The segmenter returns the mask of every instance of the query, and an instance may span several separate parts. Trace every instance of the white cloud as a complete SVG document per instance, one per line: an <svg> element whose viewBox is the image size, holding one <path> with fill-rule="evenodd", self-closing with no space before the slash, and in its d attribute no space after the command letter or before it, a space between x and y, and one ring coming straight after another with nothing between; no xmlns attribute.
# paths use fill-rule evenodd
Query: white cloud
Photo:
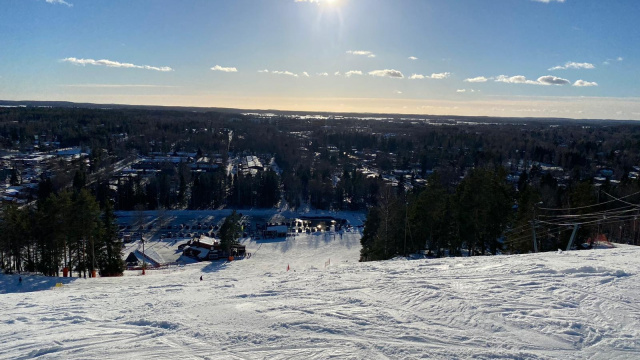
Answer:
<svg viewBox="0 0 640 360"><path fill-rule="evenodd" d="M570 81L566 79L557 77L556 76L546 75L548 76L543 76L538 78L537 82L542 85L565 85L570 84Z"/></svg>
<svg viewBox="0 0 640 360"><path fill-rule="evenodd" d="M566 62L565 65L561 65L553 67L547 70L552 71L557 70L574 69L594 69L595 67L593 64L589 63Z"/></svg>
<svg viewBox="0 0 640 360"><path fill-rule="evenodd" d="M266 69L262 70L258 70L258 73L269 73L279 75L285 75L295 77L297 78L298 76L297 74L287 71L270 71Z"/></svg>
<svg viewBox="0 0 640 360"><path fill-rule="evenodd" d="M433 79L446 79L446 78L450 77L451 73L449 72L445 72L443 73L433 73L430 78Z"/></svg>
<svg viewBox="0 0 640 360"><path fill-rule="evenodd" d="M582 80L577 80L573 85L573 86L578 87L594 87L599 85L595 82L590 82Z"/></svg>
<svg viewBox="0 0 640 360"><path fill-rule="evenodd" d="M415 74L413 74L408 78L412 80L431 79L437 79L437 80L449 78L451 74L452 73L446 72L442 73L434 73L429 76L430 75Z"/></svg>
<svg viewBox="0 0 640 360"><path fill-rule="evenodd" d="M554 2L563 3L566 1L564 0L531 0L535 2L548 3ZM295 0L297 1L299 0Z"/></svg>
<svg viewBox="0 0 640 360"><path fill-rule="evenodd" d="M214 71L229 72L238 72L237 68L233 67L223 67L219 65L216 65L210 69Z"/></svg>
<svg viewBox="0 0 640 360"><path fill-rule="evenodd" d="M162 85L138 84L67 84L63 85L58 85L62 87L81 88L177 88L181 86Z"/></svg>
<svg viewBox="0 0 640 360"><path fill-rule="evenodd" d="M310 77L310 76L306 71L301 74L304 74L302 75L306 77Z"/></svg>
<svg viewBox="0 0 640 360"><path fill-rule="evenodd" d="M455 91L458 93L465 93L466 91L466 89L459 89Z"/></svg>
<svg viewBox="0 0 640 360"><path fill-rule="evenodd" d="M612 61L615 61L620 62L624 61L624 58L622 57L618 57L615 59L607 59L602 63L605 65L610 65Z"/></svg>
<svg viewBox="0 0 640 360"><path fill-rule="evenodd" d="M86 65L103 66L119 68L133 68L151 70L164 72L173 71L172 67L163 66L165 67L158 67L146 65L137 65L130 63L122 63L115 61L103 59L99 60L89 59L81 59L70 57L61 60L61 61L84 66Z"/></svg>
<svg viewBox="0 0 640 360"><path fill-rule="evenodd" d="M271 71L272 74L283 75L295 77L298 77L298 75L289 71Z"/></svg>
<svg viewBox="0 0 640 360"><path fill-rule="evenodd" d="M317 76L326 77L330 75L326 72L322 72L324 73L318 73L316 74Z"/></svg>
<svg viewBox="0 0 640 360"><path fill-rule="evenodd" d="M383 70L375 70L368 73L368 74L372 76L383 77L400 78L404 78L404 75L400 71L392 69L385 69Z"/></svg>
<svg viewBox="0 0 640 360"><path fill-rule="evenodd" d="M521 75L509 77L505 75L500 75L494 80L497 82L516 84L544 85L565 85L570 84L569 80L549 75L540 77L536 80L529 80L524 76Z"/></svg>
<svg viewBox="0 0 640 360"><path fill-rule="evenodd" d="M535 81L531 80L527 80L525 76L524 76L519 75L510 77L503 75L501 75L496 78L495 82L500 82L516 84L539 84Z"/></svg>
<svg viewBox="0 0 640 360"><path fill-rule="evenodd" d="M338 71L337 70L334 74L334 76L341 76L342 74Z"/></svg>
<svg viewBox="0 0 640 360"><path fill-rule="evenodd" d="M394 93L397 94L402 94L403 92L399 90L394 90Z"/></svg>
<svg viewBox="0 0 640 360"><path fill-rule="evenodd" d="M476 83L483 83L488 81L489 79L483 76L479 76L479 77L472 78L468 78L464 80L465 82Z"/></svg>
<svg viewBox="0 0 640 360"><path fill-rule="evenodd" d="M350 50L346 52L348 54L362 56L366 56L370 58L374 58L377 56L370 51L356 50Z"/></svg>
<svg viewBox="0 0 640 360"><path fill-rule="evenodd" d="M45 0L47 3L52 4L60 4L65 5L69 7L71 7L74 5L63 0Z"/></svg>
<svg viewBox="0 0 640 360"><path fill-rule="evenodd" d="M357 70L353 70L345 73L344 76L349 77L353 76L354 75L363 75L362 71Z"/></svg>
<svg viewBox="0 0 640 360"><path fill-rule="evenodd" d="M418 60L418 58L414 56L411 56L407 59L415 61L416 60Z"/></svg>

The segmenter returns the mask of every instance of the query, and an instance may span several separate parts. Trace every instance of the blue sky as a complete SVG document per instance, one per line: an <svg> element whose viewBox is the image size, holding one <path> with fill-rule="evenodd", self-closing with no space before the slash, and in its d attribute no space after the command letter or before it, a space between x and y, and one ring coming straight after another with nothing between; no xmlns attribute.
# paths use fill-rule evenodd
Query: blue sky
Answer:
<svg viewBox="0 0 640 360"><path fill-rule="evenodd" d="M636 23L640 15L640 0L359 0L214 0L192 1L158 0L4 0L0 20L0 100L59 100L85 102L201 106L294 110L587 118L640 119L640 32Z"/></svg>

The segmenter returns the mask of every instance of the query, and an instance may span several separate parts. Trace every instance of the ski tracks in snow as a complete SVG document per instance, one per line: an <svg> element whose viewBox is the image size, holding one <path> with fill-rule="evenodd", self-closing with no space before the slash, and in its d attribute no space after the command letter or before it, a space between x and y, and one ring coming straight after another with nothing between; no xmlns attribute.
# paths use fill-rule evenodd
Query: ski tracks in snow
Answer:
<svg viewBox="0 0 640 360"><path fill-rule="evenodd" d="M96 359L141 358L234 359L401 359L434 358L461 359L635 359L640 355L640 304L637 296L640 292L638 248L527 255L357 263L357 248L341 247L335 243L297 237L283 253L281 243L263 243L258 254L247 261L235 261L213 270L204 263L187 266L179 271L149 271L150 275L90 280L78 279L54 290L4 294L0 303L0 359ZM321 269L327 258L331 258L331 266Z"/></svg>

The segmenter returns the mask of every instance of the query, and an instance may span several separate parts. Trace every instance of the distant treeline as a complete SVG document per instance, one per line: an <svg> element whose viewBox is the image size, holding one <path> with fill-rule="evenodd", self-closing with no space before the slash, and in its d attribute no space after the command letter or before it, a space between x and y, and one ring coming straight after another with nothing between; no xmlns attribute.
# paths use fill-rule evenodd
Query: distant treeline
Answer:
<svg viewBox="0 0 640 360"><path fill-rule="evenodd" d="M45 142L55 140L62 146L81 146L91 151L89 163L60 163L54 170L53 185L57 192L69 184L76 170L84 171L101 202L106 195L115 200L116 209L190 208L199 209L223 206L242 207L272 207L281 198L294 208L307 204L317 209L362 210L374 205L383 182L380 177L366 176L356 170L365 167L382 174L396 169L411 170L414 177L426 177L432 171L437 171L445 187L456 186L470 168L505 167L508 172L527 167L532 162L551 164L564 169L564 185L590 179L602 168L609 168L617 180L624 179L640 161L640 128L635 123L555 120L527 120L457 117L399 120L379 120L348 118L324 119L303 119L292 117L265 117L232 113L165 110L54 108L0 108L0 143L4 149L27 150L35 145L37 135L40 148L45 148ZM193 174L179 167L168 167L147 182L123 180L117 194L107 194L108 174L98 171L120 160L139 154L162 153L170 155L181 151L203 154L220 154L225 162L229 151L235 154L272 154L282 171L281 177L266 173L255 177L230 178L222 167L217 173ZM534 182L544 173L531 175Z"/></svg>

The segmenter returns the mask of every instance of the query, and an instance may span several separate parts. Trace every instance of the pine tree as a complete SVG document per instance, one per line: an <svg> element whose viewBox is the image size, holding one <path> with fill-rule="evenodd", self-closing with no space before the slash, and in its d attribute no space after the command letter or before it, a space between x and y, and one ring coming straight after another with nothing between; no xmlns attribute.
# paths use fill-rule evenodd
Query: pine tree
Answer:
<svg viewBox="0 0 640 360"><path fill-rule="evenodd" d="M220 232L221 245L224 250L228 252L230 251L232 245L236 244L240 234L240 227L238 223L239 217L235 210L234 210L230 216L226 217L221 227Z"/></svg>
<svg viewBox="0 0 640 360"><path fill-rule="evenodd" d="M447 205L449 201L449 195L442 186L438 175L434 174L429 178L428 185L418 196L416 200L412 202L410 209L409 220L410 224L415 228L417 243L412 246L413 250L417 250L424 245L431 255L441 256L443 248L447 245L448 232L447 231L447 224L450 219L447 219Z"/></svg>
<svg viewBox="0 0 640 360"><path fill-rule="evenodd" d="M82 189L75 197L72 206L73 211L72 236L74 249L76 254L76 267L79 277L84 271L85 277L87 269L95 270L95 242L98 237L99 216L100 214L99 207L96 200L86 189Z"/></svg>
<svg viewBox="0 0 640 360"><path fill-rule="evenodd" d="M376 249L374 247L374 243L375 237L380 225L380 218L378 209L374 207L369 210L364 225L363 234L361 238L361 243L362 247L361 252L360 261L370 261L375 260L379 258L379 254L376 253Z"/></svg>
<svg viewBox="0 0 640 360"><path fill-rule="evenodd" d="M102 239L100 248L98 250L98 266L102 276L119 276L123 274L125 267L121 252L122 247L122 243L118 236L117 232L116 217L113 211L113 207L110 201L107 201L102 215Z"/></svg>

